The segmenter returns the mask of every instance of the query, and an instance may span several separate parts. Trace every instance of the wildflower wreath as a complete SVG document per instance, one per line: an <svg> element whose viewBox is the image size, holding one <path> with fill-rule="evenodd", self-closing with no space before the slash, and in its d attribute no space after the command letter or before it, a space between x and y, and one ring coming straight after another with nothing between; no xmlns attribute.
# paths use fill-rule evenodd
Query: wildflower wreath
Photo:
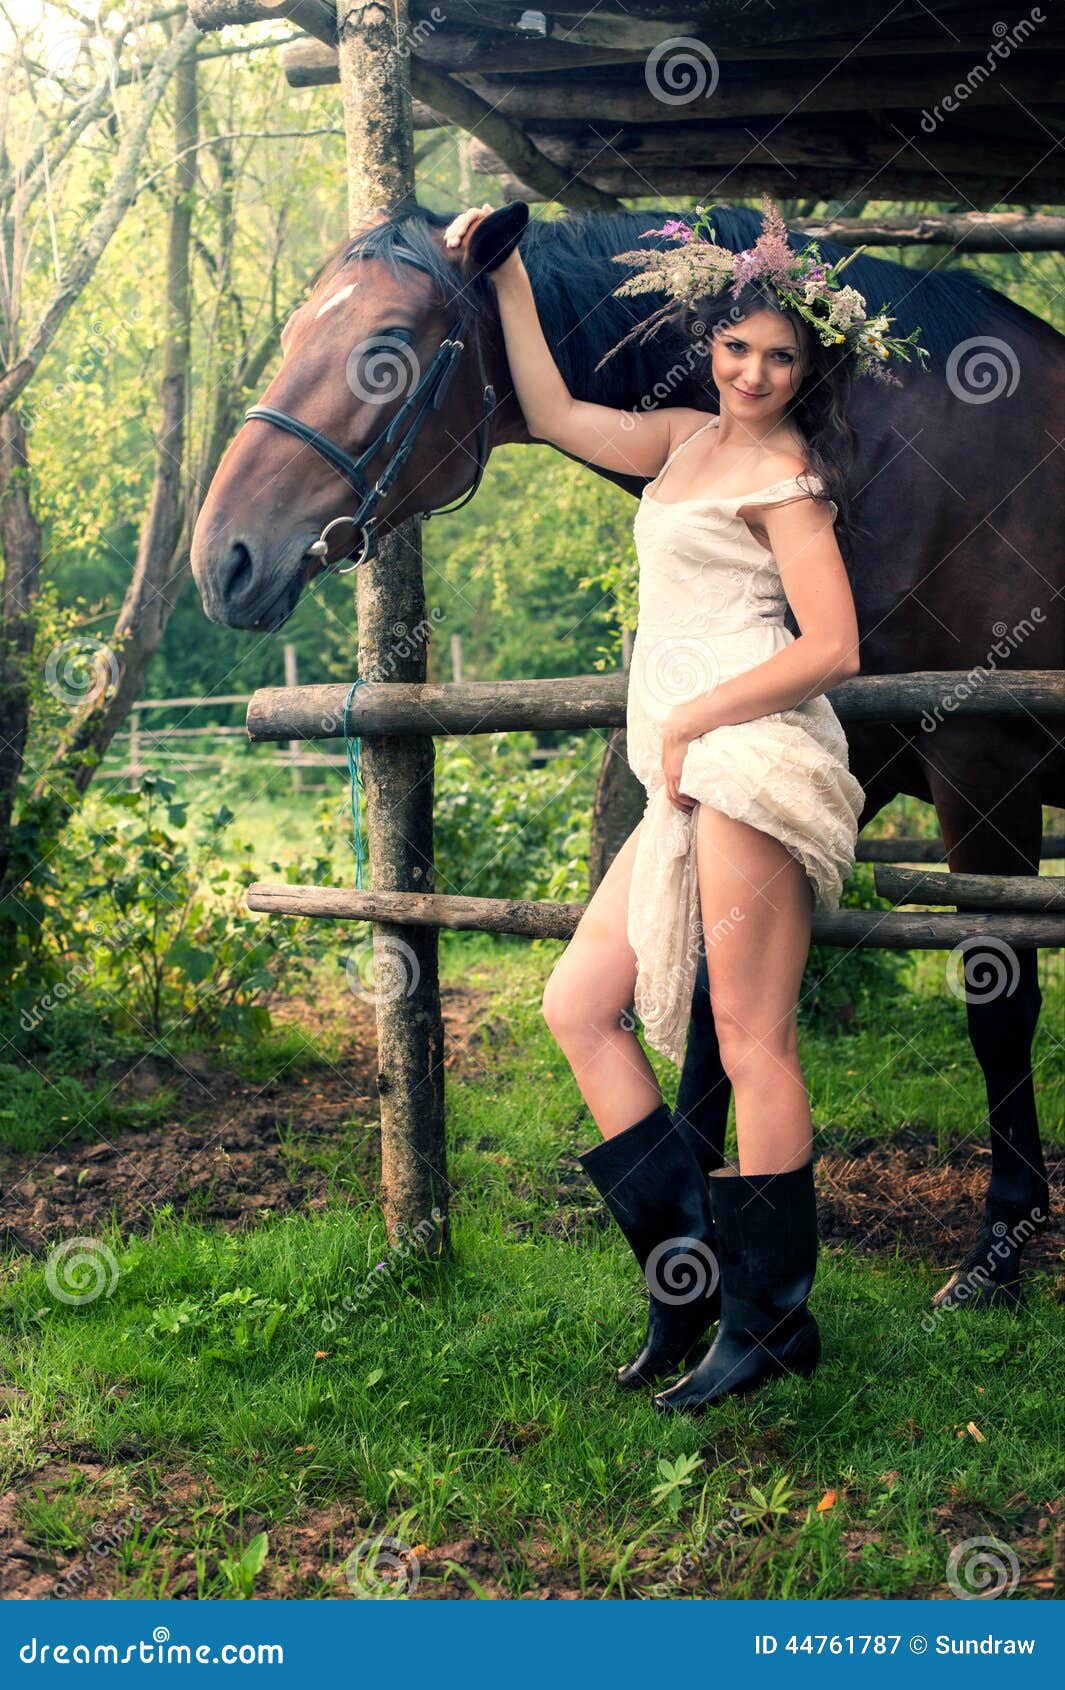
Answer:
<svg viewBox="0 0 1065 1690"><path fill-rule="evenodd" d="M616 255L614 261L635 266L637 271L614 290L619 296L662 291L672 298L637 327L648 331L675 310L677 300L691 307L728 289L734 300L751 281L768 284L784 306L807 322L826 346L843 345L855 357L857 372L899 385L885 366L892 355L909 362L911 353L927 368L928 350L918 344L919 327L903 339L888 333L892 320L884 310L872 318L867 317L865 297L855 288L840 283L840 274L865 247L859 247L834 264L822 259L817 242L811 241L799 252L792 251L783 217L768 193L763 196L763 228L754 246L735 253L717 243L710 210L696 206L697 221L691 226L677 219L668 219L662 228L644 234L676 238L681 245L660 251L634 250Z"/></svg>

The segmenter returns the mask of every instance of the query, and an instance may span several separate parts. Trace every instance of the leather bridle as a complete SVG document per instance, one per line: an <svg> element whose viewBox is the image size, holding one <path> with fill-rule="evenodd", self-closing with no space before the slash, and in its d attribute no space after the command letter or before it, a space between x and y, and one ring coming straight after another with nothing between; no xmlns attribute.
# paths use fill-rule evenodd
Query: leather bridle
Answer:
<svg viewBox="0 0 1065 1690"><path fill-rule="evenodd" d="M244 420L262 419L306 442L350 482L360 504L353 515L337 517L329 522L307 552L323 560L323 572L346 574L377 555L378 537L374 512L405 464L429 409L438 412L465 346L464 338L472 318L479 384L482 389L482 417L478 432L476 472L471 486L455 504L418 513L426 522L432 514L446 514L462 507L477 492L487 461L491 417L495 404L495 387L486 380L477 307L467 305L440 345L428 369L382 433L356 458L305 422L274 406L256 405L245 411ZM356 561L343 569L326 564L329 531L343 522L363 531L364 545ZM391 444L407 417L414 416L411 425L388 464L371 488L364 470L383 444ZM394 256L431 274L429 266L409 248L400 248Z"/></svg>

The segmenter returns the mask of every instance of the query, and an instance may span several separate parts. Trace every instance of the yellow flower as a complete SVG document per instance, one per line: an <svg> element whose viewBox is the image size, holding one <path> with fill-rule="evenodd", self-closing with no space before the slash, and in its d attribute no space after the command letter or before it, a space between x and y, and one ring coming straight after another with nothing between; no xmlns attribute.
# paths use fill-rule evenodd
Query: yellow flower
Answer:
<svg viewBox="0 0 1065 1690"><path fill-rule="evenodd" d="M844 334L838 334L835 338L836 345L844 342L845 338Z"/></svg>

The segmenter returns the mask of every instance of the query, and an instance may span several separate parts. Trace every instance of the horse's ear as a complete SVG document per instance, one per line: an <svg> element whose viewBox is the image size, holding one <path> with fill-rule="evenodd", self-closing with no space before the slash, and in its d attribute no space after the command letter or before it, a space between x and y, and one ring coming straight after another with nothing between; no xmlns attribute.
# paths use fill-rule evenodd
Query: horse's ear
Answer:
<svg viewBox="0 0 1065 1690"><path fill-rule="evenodd" d="M518 244L529 220L530 212L528 203L515 201L494 211L475 227L470 237L465 255L467 276L471 279L478 275L494 270L506 259Z"/></svg>

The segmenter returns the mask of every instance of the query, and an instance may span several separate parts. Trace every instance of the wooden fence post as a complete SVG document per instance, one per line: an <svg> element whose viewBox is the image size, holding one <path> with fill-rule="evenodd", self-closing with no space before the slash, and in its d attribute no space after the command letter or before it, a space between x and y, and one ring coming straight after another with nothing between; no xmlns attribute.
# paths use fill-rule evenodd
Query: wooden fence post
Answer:
<svg viewBox="0 0 1065 1690"><path fill-rule="evenodd" d="M376 1012L384 1217L388 1235L438 1218L430 1249L442 1252L448 1245L442 1012L439 991L437 930L384 923L373 925L373 995ZM353 232L383 206L392 211L415 196L413 121L410 88L410 36L407 0L337 0L338 59L345 122L349 228ZM377 891L435 891L433 843L434 741L427 735L364 738L361 755L373 886ZM426 614L419 524L411 519L381 539L378 556L357 570L358 676L368 680L386 674L400 683L426 680L426 643L414 639L397 652L393 627L417 628Z"/></svg>

